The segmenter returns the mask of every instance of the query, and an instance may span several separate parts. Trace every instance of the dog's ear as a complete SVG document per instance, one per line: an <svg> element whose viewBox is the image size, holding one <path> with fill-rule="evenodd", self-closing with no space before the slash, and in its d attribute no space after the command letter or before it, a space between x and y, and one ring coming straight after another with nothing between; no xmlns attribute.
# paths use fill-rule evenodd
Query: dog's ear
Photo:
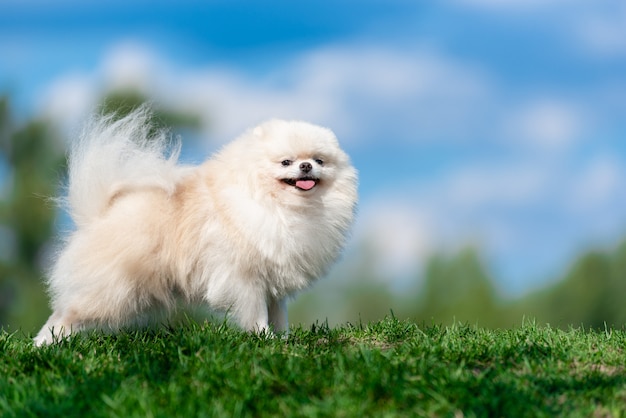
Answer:
<svg viewBox="0 0 626 418"><path fill-rule="evenodd" d="M257 126L257 127L253 129L253 134L257 137L262 138L264 134L264 131L263 126Z"/></svg>
<svg viewBox="0 0 626 418"><path fill-rule="evenodd" d="M265 140L271 137L275 130L274 124L276 123L274 119L264 122L253 129L253 135L259 140Z"/></svg>
<svg viewBox="0 0 626 418"><path fill-rule="evenodd" d="M286 121L281 119L271 119L262 123L253 129L252 132L255 137L261 140L271 138L277 134L285 130L290 123Z"/></svg>

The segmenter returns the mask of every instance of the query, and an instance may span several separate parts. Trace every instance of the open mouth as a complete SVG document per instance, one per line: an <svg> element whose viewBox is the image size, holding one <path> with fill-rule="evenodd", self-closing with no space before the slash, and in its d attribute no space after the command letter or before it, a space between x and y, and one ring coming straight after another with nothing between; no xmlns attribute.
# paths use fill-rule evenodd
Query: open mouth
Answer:
<svg viewBox="0 0 626 418"><path fill-rule="evenodd" d="M303 177L295 179L282 179L283 182L289 185L301 190L306 191L313 189L318 183L319 179L311 177Z"/></svg>

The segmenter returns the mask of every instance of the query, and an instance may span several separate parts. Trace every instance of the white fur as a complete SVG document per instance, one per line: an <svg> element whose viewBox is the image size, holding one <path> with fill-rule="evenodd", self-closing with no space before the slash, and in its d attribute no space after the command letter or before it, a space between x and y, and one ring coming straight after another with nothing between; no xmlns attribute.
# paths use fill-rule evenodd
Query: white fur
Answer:
<svg viewBox="0 0 626 418"><path fill-rule="evenodd" d="M340 253L353 220L357 197L357 174L331 131L305 122L272 120L245 133L197 168L180 166L176 162L180 145L175 143L170 156L166 157L167 135L161 132L151 138L150 112L143 108L118 121L105 117L94 118L71 151L67 204L77 228L68 238L48 278L53 313L34 340L37 345L51 343L58 337L82 330L96 328L114 331L126 326L153 322L161 312L169 312L179 299L205 302L212 309L230 312L244 329L254 331L287 331L286 298L305 288L325 273ZM304 191L286 183L282 179L306 175L320 180L312 190ZM308 163L311 171L303 172Z"/></svg>

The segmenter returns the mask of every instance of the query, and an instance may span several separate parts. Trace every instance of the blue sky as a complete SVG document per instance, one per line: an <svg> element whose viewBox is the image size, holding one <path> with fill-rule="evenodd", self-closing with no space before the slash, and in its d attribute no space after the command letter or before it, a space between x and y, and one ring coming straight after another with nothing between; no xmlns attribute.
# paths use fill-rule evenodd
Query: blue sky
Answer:
<svg viewBox="0 0 626 418"><path fill-rule="evenodd" d="M621 1L541 0L467 0L431 2L395 1L281 1L261 2L239 1L102 1L3 1L0 25L0 89L13 95L20 119L40 114L53 118L67 133L74 131L104 91L118 87L137 87L157 101L198 112L207 120L204 153L209 151L267 117L300 118L323 124L335 131L361 173L361 207L352 247L367 239L377 251L379 273L395 285L412 276L434 252L455 250L465 245L478 245L504 293L514 294L537 287L563 273L574 256L591 247L612 247L626 236L626 44L626 3Z"/></svg>

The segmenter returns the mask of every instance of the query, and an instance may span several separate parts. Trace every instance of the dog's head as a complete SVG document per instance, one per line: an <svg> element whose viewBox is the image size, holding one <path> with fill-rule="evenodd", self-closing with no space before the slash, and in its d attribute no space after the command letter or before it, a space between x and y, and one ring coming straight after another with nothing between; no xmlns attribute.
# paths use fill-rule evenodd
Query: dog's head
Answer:
<svg viewBox="0 0 626 418"><path fill-rule="evenodd" d="M353 175L353 171L348 156L342 151L334 134L328 129L305 122L295 121L271 120L259 126L252 131L253 140L263 154L261 166L262 171L259 175L265 178L264 184L266 184L283 197L294 195L298 197L306 197L316 195L332 188L338 178Z"/></svg>

